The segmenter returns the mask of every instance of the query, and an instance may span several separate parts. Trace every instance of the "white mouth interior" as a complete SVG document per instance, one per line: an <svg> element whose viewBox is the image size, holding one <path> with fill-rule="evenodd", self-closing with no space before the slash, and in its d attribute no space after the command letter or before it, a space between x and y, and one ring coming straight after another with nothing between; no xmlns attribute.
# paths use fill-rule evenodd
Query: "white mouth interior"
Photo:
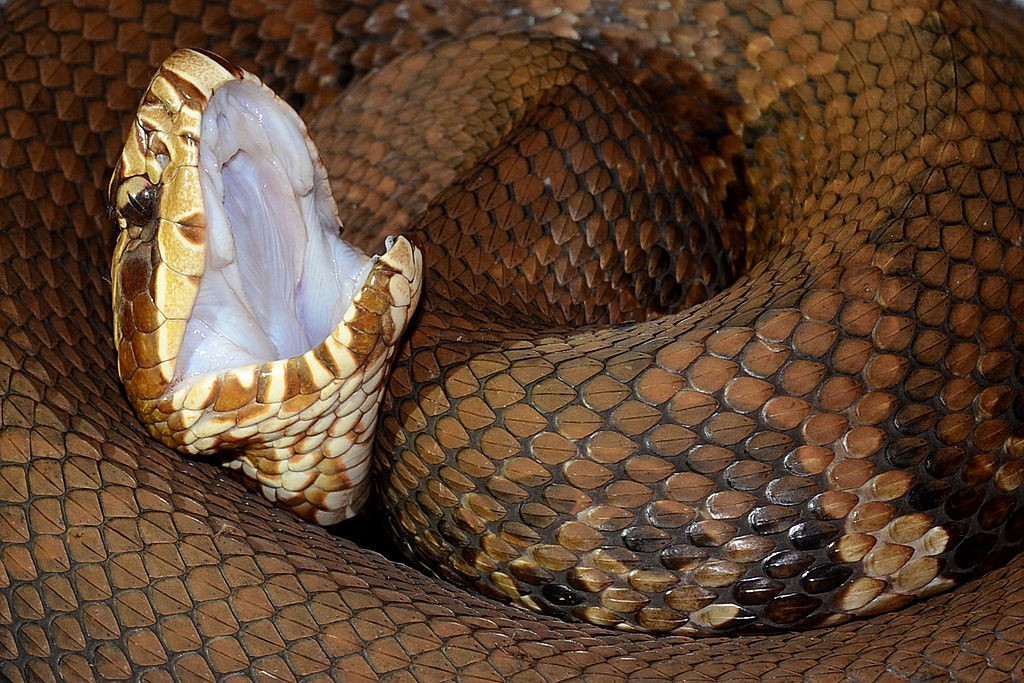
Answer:
<svg viewBox="0 0 1024 683"><path fill-rule="evenodd" d="M235 81L220 87L212 96L203 115L200 145L200 174L206 218L205 270L176 364L175 376L179 381L215 371L300 355L324 340L340 322L371 268L371 259L339 238L339 221L325 174L298 116L267 89L247 81Z"/></svg>

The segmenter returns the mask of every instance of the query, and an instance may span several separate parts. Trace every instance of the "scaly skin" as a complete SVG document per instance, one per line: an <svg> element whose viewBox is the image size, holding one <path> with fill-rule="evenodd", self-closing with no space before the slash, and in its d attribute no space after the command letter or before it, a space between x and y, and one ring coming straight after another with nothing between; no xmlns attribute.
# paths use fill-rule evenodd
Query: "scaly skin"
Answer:
<svg viewBox="0 0 1024 683"><path fill-rule="evenodd" d="M9 6L1 29L0 250L2 300L0 438L0 673L13 680L249 677L414 679L545 680L737 676L922 678L948 675L967 680L1016 671L1024 651L1021 561L902 611L816 633L722 640L624 635L535 616L474 597L318 532L245 497L239 486L152 444L137 425L117 385L104 274L112 238L100 198L138 98L155 64L179 44L206 47L255 70L291 99L324 102L333 76L367 69L426 39L481 28L536 26L607 42L601 52L618 54L632 76L671 100L670 109L705 114L688 134L719 193L759 230L744 288L786 310L771 329L758 328L765 345L796 340L789 334L807 322L830 323L870 358L872 344L897 344L900 324L887 336L845 327L896 315L908 278L916 297L931 288L954 299L935 323L915 317L912 329L958 336L955 344L886 350L913 366L895 382L898 404L870 402L861 412L888 441L925 420L930 439L947 412L1002 424L971 428L965 453L930 450L912 471L953 485L946 498L921 513L968 520L946 569L977 570L1011 557L1012 546L990 552L986 534L1017 541L1018 490L1005 475L1021 424L1011 405L982 393L1001 384L1017 390L1017 359L981 366L981 349L1019 342L1015 264L1022 200L1019 17L1008 8L943 5L896 15L822 3L806 7L797 26L772 3L735 12L713 2L677 12L627 9L603 22L583 11L534 22L519 12L507 23L460 8L435 15L426 7L341 8L333 17L302 8L147 5L113 7L110 11ZM940 369L935 392L919 399L905 383L917 364ZM428 297L419 335L444 337L439 304ZM1009 339L970 321L974 311L1011 318ZM891 524L912 503L900 492L893 517L884 506L856 519ZM401 424L405 397L401 365L392 384L391 405ZM809 283L841 293L809 304L801 293ZM802 235L820 250L773 256ZM942 250L942 282L917 254ZM863 382L887 382L899 373L856 369ZM729 401L719 369L699 376L723 384L704 393ZM825 477L846 484L865 473L827 471ZM668 76L698 88L694 98L672 88ZM703 424L701 438L723 444L718 427ZM897 415L916 401L936 413ZM915 354L937 348L943 357L928 362ZM439 412L422 426L441 435ZM385 445L404 434L386 423ZM899 482L882 482L873 491L900 490ZM718 538L722 528L704 526L705 538ZM565 485L586 491L568 470ZM745 308L736 301L721 324ZM883 163L880 148L903 163ZM743 325L767 323L754 314Z"/></svg>

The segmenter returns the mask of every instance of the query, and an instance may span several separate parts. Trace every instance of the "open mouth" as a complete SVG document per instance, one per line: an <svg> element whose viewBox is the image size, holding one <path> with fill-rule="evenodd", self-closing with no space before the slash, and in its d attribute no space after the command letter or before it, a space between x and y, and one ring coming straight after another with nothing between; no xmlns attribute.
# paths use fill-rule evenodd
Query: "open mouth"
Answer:
<svg viewBox="0 0 1024 683"><path fill-rule="evenodd" d="M223 85L214 92L203 115L200 143L200 175L206 219L205 269L180 349L174 380L179 381L233 367L298 356L323 340L338 325L367 276L373 259L343 241L326 176L294 112L256 83L238 79Z"/></svg>

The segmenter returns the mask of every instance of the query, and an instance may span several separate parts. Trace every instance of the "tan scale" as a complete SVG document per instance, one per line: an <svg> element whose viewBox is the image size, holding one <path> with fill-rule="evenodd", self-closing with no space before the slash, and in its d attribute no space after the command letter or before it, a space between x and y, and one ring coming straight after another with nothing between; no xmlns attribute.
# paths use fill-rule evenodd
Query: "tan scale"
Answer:
<svg viewBox="0 0 1024 683"><path fill-rule="evenodd" d="M369 495L369 461L380 399L397 345L418 301L422 280L422 255L406 238L395 238L383 256L374 258L363 283L339 323L324 340L301 355L215 371L182 380L176 373L176 361L206 266L206 221L199 160L204 108L221 86L247 80L273 96L257 78L209 53L183 49L169 56L152 80L130 132L108 191L121 229L111 267L115 343L119 371L132 404L150 433L161 442L198 457L225 452L223 464L255 480L265 497L318 524L330 524L349 517L360 509ZM280 99L277 107L305 137L317 182L326 186L325 171L300 119Z"/></svg>

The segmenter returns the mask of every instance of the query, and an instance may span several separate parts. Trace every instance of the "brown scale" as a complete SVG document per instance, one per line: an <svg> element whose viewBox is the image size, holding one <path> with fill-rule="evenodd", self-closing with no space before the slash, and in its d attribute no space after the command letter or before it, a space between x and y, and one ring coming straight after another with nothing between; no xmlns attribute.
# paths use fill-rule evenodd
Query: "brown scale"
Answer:
<svg viewBox="0 0 1024 683"><path fill-rule="evenodd" d="M917 261L939 236L945 259L973 259L972 231L960 225L948 181L920 205L934 171L953 162L927 158L937 141L900 135L927 122L908 105L881 97L881 85L862 83L877 115L818 132L813 115L843 99L843 90L811 100L803 75L770 49L763 66L784 72L790 94L783 97L776 84L746 94L792 141L763 134L752 147L748 177L780 164L794 176L750 196L753 215L789 204L782 192L809 193L802 212L780 217L787 228L765 243L766 260L710 305L625 332L597 329L567 336L558 327L603 320L580 306L581 291L592 292L598 305L613 300L596 287L579 245L609 231L589 213L605 196L593 164L607 146L593 135L612 130L585 117L602 108L598 96L578 87L568 111L583 119L567 129L563 117L541 119L550 142L584 147L532 158L533 119L497 114L512 96L488 79L471 111L505 135L503 146L481 158L458 150L459 134L440 135L420 161L405 147L393 177L381 170L390 154L387 131L408 126L407 113L385 114L394 98L430 127L459 97L446 82L459 62L474 76L480 62L502 64L495 77L515 84L552 81L536 64L536 47L511 38L502 46L488 38L429 51L441 88L430 90L408 75L408 65L427 59L422 52L377 73L325 122L372 141L371 188L396 186L412 172L434 178L432 158L448 156L457 189L441 193L415 222L434 281L406 363L397 369L380 451L389 478L382 493L406 548L444 576L533 609L624 628L708 631L755 625L812 626L885 610L943 588L978 562L962 553L947 560L968 529L954 522L976 515L983 530L1019 523L1018 498L981 489L1004 459L994 454L1015 427L1005 400L990 419L970 412L979 384L958 376L978 372L989 383L1010 379L1009 279L992 274L984 292L974 263L946 264L947 278L929 283L935 260ZM887 471L904 447L968 440L978 454L959 471L967 487L949 496L914 469ZM538 176L560 155L567 175L548 194L570 197L561 212L537 210ZM890 529L942 505L925 517L946 539L917 549L922 533L897 544ZM770 541L765 554L734 563L724 545L751 532ZM882 66L867 41L817 66L849 79L844 59L858 53L877 70ZM648 510L665 502L686 505L685 522L652 526ZM388 209L349 179L338 186L361 212ZM981 307L993 312L987 366L976 343L949 340L977 338ZM674 609L674 591L702 587L711 602ZM821 134L824 146L850 152L808 158L804 140ZM936 330L922 330L913 316L921 300L928 316L943 305ZM702 479L696 494L678 492L672 479L691 472ZM467 479L450 466L466 457L488 464ZM1019 222L984 243L990 251L1013 242ZM762 291L767 298L744 310L730 310L741 294ZM871 156L892 175L876 179L858 165ZM473 322L465 327L451 301L470 302ZM742 481L734 472L762 463L759 480ZM539 283L530 253L552 269ZM779 22L780 42L794 38L792 21ZM552 241L576 271L547 255ZM937 406L928 390L941 385L949 395ZM341 152L335 169L362 166ZM557 48L559 70L578 67ZM667 449L658 441L672 428L680 432ZM610 321L630 315L612 302ZM579 227L578 237L566 231L566 213ZM972 535L975 543L995 544L994 535ZM530 239L525 247L503 249L514 239ZM884 198L852 202L859 192ZM757 582L771 579L771 596ZM867 600L860 575L871 581ZM543 330L526 336L522 324ZM587 290L564 289L573 280Z"/></svg>
<svg viewBox="0 0 1024 683"><path fill-rule="evenodd" d="M329 12L309 5L169 1L102 5L8 3L0 17L0 613L0 677L11 680L240 679L268 675L304 681L329 677L508 680L733 677L898 679L1010 677L1022 668L1022 563L1003 542L1021 538L1019 491L1023 481L1019 363L1021 282L1021 20L1013 8L992 3L694 3L677 6L622 2L607 19L588 1L563 9L541 0L516 13L503 5L356 2ZM209 467L190 464L146 439L117 387L105 277L111 240L101 196L141 92L157 63L177 46L205 46L262 75L280 93L310 107L329 100L337 81L447 34L529 27L587 41L665 99L665 111L700 114L683 132L727 209L756 230L748 252L750 282L778 273L777 290L752 286L685 320L691 325L751 327L769 300L801 313L786 343L809 321L798 360L829 365L831 375L799 398L816 414L843 415L852 425L840 440L852 458L913 473L912 484L872 480L858 488L824 490L800 505L806 519L844 528L826 549L837 560L814 564L822 550L776 549L777 534L729 533L736 520L697 516L712 479L760 496L775 479L833 477L826 447L807 442L802 429L755 431L739 459L682 421L646 429L647 458L682 453L705 471L685 468L666 476L647 459L602 503L590 508L583 491L559 480L520 504L515 481L480 449L461 448L447 467L472 480L495 476L494 490L466 493L452 530L499 520L515 505L522 520L484 538L478 557L512 558L537 529L565 526L573 544L588 539L577 524L607 533L633 530L629 543L643 545L701 522L699 540L665 546L662 567L636 567L643 552L616 545L588 550L591 563L565 571L573 585L595 588L634 569L601 606L630 606L666 585L669 572L700 570L705 583L730 577L730 564L759 566L759 575L734 580L735 604L790 619L807 610L807 598L838 591L846 608L897 604L882 577L841 571L870 555L874 568L894 567L906 546L926 552L903 565L892 580L898 591L913 591L940 572L976 571L1010 561L982 578L883 618L850 622L827 631L734 639L622 636L516 610L437 582L271 510ZM585 347L601 368L569 365L555 342L475 357L451 341L418 358L413 373L436 373L438 360L465 359L471 369L442 390L423 390L398 413L406 424L438 423L452 408L468 434L547 380L551 402L585 374L590 412L603 418L628 403L615 424L639 430L647 407L670 403L674 415L693 421L704 409L694 397L671 404L679 377L663 364L691 362L710 336L695 336L661 347L655 340L679 321L663 317L624 350L625 331L596 334ZM731 380L773 378L792 362L775 333L744 339L737 372L712 395L729 413L750 416L770 399ZM665 592L664 609L683 614L711 607L723 590L694 582ZM536 461L556 467L575 458L576 445L553 430L531 438ZM821 231L794 243L818 269L812 279L783 255L766 267L760 256L812 226ZM904 358L900 380L863 374L878 352ZM765 498L755 519L789 529L784 501ZM534 561L501 585L514 588L552 572ZM514 448L517 438L494 430L480 437L488 452ZM411 488L430 470L408 461L394 466ZM670 495L639 507L641 489L659 483ZM895 415L912 404L935 412L897 424ZM459 329L441 313L428 313L423 324ZM836 332L831 349L822 353L822 324ZM445 488L458 492L461 479L445 468ZM426 521L429 512L410 505L407 516ZM588 413L561 422L583 430ZM437 456L421 438L423 458ZM554 566L557 552L537 555Z"/></svg>

